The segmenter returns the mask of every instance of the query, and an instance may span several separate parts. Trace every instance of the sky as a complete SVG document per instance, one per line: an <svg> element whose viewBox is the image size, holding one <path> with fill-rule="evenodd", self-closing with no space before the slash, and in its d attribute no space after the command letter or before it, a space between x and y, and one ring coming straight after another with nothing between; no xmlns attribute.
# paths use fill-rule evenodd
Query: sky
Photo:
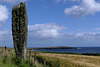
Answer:
<svg viewBox="0 0 100 67"><path fill-rule="evenodd" d="M12 21L12 10L13 6L14 6L21 3L19 2L26 2L27 11L28 19L28 42L27 47L46 47L63 46L80 47L100 47L100 0L0 0L0 47L4 47L5 46L9 47L13 47L12 31L11 27Z"/></svg>

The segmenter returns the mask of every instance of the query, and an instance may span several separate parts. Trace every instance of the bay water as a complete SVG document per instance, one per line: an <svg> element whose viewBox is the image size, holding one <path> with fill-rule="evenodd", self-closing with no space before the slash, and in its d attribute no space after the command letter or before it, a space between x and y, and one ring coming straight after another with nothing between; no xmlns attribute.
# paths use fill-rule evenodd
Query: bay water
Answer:
<svg viewBox="0 0 100 67"><path fill-rule="evenodd" d="M32 50L38 51L42 51L55 52L64 52L77 53L100 53L100 47L75 47L78 49L34 49Z"/></svg>

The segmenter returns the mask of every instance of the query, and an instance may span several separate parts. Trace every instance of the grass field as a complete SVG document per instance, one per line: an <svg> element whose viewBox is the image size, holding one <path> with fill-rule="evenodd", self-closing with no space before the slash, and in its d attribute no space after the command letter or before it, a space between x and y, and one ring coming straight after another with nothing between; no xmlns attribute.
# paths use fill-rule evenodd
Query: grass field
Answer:
<svg viewBox="0 0 100 67"><path fill-rule="evenodd" d="M27 57L27 59L25 60L18 58L16 58L14 51L14 49L8 48L7 49L6 53L4 49L5 48L0 48L0 67L34 67L34 60L33 56L34 58L34 53L36 52L36 58L35 67L43 67L44 63L45 65L45 67L100 67L100 56L90 56L77 54L71 53L73 54L69 54L65 53L67 54L61 53L63 54L50 52L49 53L45 52L40 52L34 51L30 51L31 53L30 59L28 58L29 54L28 52ZM29 50L28 51L29 53Z"/></svg>
<svg viewBox="0 0 100 67"><path fill-rule="evenodd" d="M47 62L47 64L51 67L100 67L100 56L92 56L80 55L76 55L72 54L74 55L70 54L61 54L47 53L38 53L37 57L38 59L38 61L39 59L41 63L45 58Z"/></svg>

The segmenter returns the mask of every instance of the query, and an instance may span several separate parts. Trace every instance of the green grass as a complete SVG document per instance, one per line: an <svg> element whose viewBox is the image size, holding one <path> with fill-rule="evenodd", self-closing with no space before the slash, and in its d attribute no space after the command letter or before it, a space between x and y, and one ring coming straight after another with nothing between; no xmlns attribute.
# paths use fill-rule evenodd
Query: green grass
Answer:
<svg viewBox="0 0 100 67"><path fill-rule="evenodd" d="M77 53L65 52L54 52L42 51L35 51L33 52L40 53L49 53L60 54L69 54L78 55L82 55L78 53Z"/></svg>
<svg viewBox="0 0 100 67"><path fill-rule="evenodd" d="M16 58L16 56L14 50L14 49L7 48L7 49L6 53L4 49L5 48L0 48L0 67L42 67L44 66L36 61L35 66L34 63L34 58L31 57L30 60L28 57L25 59L20 58ZM3 53L2 54L2 49L3 49Z"/></svg>
<svg viewBox="0 0 100 67"><path fill-rule="evenodd" d="M18 67L16 65L10 64L2 64L1 62L0 67Z"/></svg>
<svg viewBox="0 0 100 67"><path fill-rule="evenodd" d="M0 67L33 67L34 66L33 62L29 59L23 60L25 59L18 58L17 59L15 55L11 55L13 56L5 56L1 57L0 63Z"/></svg>
<svg viewBox="0 0 100 67"><path fill-rule="evenodd" d="M33 52L42 53L48 53L61 54L67 54L78 55L82 55L95 56L100 56L100 53L80 53L82 54L77 53L67 52L54 52L42 51L35 51Z"/></svg>
<svg viewBox="0 0 100 67"><path fill-rule="evenodd" d="M7 51L5 55L5 51L3 51L3 53L2 54L2 49L5 50L3 49L5 48L0 48L0 67L35 67L33 66L38 67L43 67L44 61L45 59L46 61L46 66L44 67L91 67L93 63L94 67L96 66L100 66L99 63L100 65L100 57L98 56L84 56L86 55L94 55L90 53L90 54L87 53L82 55L80 54L75 53L71 53L63 52L64 53L60 52L50 52L35 51L27 50L29 51L27 52L31 51L31 55L30 60L28 56L25 60L20 58L16 58L15 54L14 49L7 48ZM36 56L37 54L36 58L36 62L34 66L34 54L35 52L37 53ZM27 56L30 54L28 52ZM95 54L98 55L100 54Z"/></svg>

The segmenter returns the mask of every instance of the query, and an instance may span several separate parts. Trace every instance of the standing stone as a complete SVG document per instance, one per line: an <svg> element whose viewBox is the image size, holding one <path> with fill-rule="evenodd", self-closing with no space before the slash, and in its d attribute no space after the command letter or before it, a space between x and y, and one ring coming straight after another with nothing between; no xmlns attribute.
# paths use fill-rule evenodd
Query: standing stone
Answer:
<svg viewBox="0 0 100 67"><path fill-rule="evenodd" d="M26 3L25 2L23 3L21 2L20 4L13 7L12 10L12 30L13 42L15 50L16 55L17 56L15 57L26 58L27 46L27 37L28 25L28 21L27 14Z"/></svg>

